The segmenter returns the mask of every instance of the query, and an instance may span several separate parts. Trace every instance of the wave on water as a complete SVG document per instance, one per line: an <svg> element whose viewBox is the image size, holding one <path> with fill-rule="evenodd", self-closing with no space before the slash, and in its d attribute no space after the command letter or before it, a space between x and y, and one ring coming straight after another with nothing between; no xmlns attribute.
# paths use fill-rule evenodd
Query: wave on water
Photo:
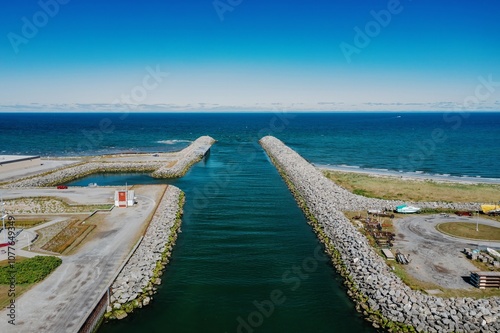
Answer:
<svg viewBox="0 0 500 333"><path fill-rule="evenodd" d="M344 164L340 164L342 165L338 165L339 167L352 168L357 169L361 169L361 167L359 166L352 166ZM330 165L329 163L328 165Z"/></svg>
<svg viewBox="0 0 500 333"><path fill-rule="evenodd" d="M167 145L171 145L179 143L190 143L193 141L189 140L182 140L175 139L171 140L164 140L156 141L156 143L167 144Z"/></svg>

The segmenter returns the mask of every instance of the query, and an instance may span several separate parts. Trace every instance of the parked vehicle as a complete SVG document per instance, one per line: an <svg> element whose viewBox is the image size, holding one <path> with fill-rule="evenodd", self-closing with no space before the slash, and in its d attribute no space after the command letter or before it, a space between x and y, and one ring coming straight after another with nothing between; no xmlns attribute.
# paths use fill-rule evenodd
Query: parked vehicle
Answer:
<svg viewBox="0 0 500 333"><path fill-rule="evenodd" d="M486 205L481 205L481 209L484 214L496 213L500 213L500 205L494 205L484 204Z"/></svg>
<svg viewBox="0 0 500 333"><path fill-rule="evenodd" d="M58 184L57 189L66 189L69 187L65 185L59 185Z"/></svg>
<svg viewBox="0 0 500 333"><path fill-rule="evenodd" d="M472 217L473 215L473 213L468 211L456 211L455 214L459 216L467 216Z"/></svg>

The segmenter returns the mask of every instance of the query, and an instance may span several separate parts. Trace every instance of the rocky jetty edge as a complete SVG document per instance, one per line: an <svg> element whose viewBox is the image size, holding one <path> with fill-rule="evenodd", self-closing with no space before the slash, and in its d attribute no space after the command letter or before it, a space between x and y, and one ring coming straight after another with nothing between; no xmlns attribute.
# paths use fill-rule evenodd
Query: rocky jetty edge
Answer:
<svg viewBox="0 0 500 333"><path fill-rule="evenodd" d="M118 161L114 162L94 161L83 162L79 164L62 167L45 173L25 178L4 184L3 187L11 188L26 187L40 187L53 186L67 182L93 174L98 173L138 172L149 173L156 178L171 178L182 177L189 169L194 164L202 159L215 141L214 139L208 136L201 136L184 149L178 153L180 157L178 161L173 165L167 164L163 161Z"/></svg>
<svg viewBox="0 0 500 333"><path fill-rule="evenodd" d="M202 159L208 151L213 143L215 143L215 140L209 136L202 136L196 140L189 146L182 151L183 156L176 164L172 166L164 165L152 173L152 176L156 178L172 178L179 177L183 176L192 165Z"/></svg>
<svg viewBox="0 0 500 333"><path fill-rule="evenodd" d="M369 244L367 239L356 229L341 211L366 209L377 207L392 207L400 203L395 201L366 198L349 192L329 180L318 170L277 138L268 136L261 139L260 143L282 176L320 239L324 243L326 252L331 256L334 267L343 276L349 295L355 302L357 310L363 313L364 317L376 328L391 332L500 332L500 296L482 299L464 298L442 298L425 294L410 288L392 272L390 268ZM424 203L425 207L441 207L440 203Z"/></svg>
<svg viewBox="0 0 500 333"><path fill-rule="evenodd" d="M180 228L184 202L184 194L179 188L169 185L163 195L160 203L140 243L111 286L110 295L110 303L105 314L105 319L123 319L136 308L141 308L148 305L152 300L152 296L156 291L156 285L161 284L161 276L168 262Z"/></svg>

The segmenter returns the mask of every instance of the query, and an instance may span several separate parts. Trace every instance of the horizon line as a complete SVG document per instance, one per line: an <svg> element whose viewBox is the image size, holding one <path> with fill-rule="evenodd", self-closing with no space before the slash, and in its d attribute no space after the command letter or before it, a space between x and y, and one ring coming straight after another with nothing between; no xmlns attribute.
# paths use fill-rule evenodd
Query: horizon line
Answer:
<svg viewBox="0 0 500 333"><path fill-rule="evenodd" d="M151 113L214 113L212 114L221 113L500 113L500 110L439 110L400 110L250 110L246 109L244 110L155 110L157 111L151 110L10 110L0 110L0 113L79 113L128 113L132 114Z"/></svg>

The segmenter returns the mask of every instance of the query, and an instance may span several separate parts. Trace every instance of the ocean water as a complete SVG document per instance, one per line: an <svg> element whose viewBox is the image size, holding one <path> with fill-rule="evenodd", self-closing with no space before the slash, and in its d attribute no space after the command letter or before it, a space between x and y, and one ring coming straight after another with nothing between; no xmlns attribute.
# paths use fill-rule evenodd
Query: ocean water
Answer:
<svg viewBox="0 0 500 333"><path fill-rule="evenodd" d="M500 138L500 114L489 113L473 114L404 113L270 114L131 114L121 119L119 114L0 114L1 154L36 154L47 156L139 151L155 152L180 149L200 135L210 135L219 141L212 147L210 155L191 169L182 179L158 180L142 174L93 175L70 184L84 186L91 182L106 185L165 183L174 184L186 192L185 214L179 237L157 293L151 305L135 312L123 320L104 324L99 331L104 333L125 332L235 332L239 333L278 332L374 332L370 325L362 319L347 296L341 279L322 255L322 248L286 186L256 141L269 133L281 139L313 163L386 170L490 178L500 178L500 165L494 153Z"/></svg>
<svg viewBox="0 0 500 333"><path fill-rule="evenodd" d="M239 333L262 332L374 332L355 310L343 287L341 279L323 254L323 249L281 178L263 151L250 144L224 141L214 145L208 158L197 164L181 179L159 181L179 186L186 194L185 212L180 233L169 264L162 278L163 282L151 305L122 320L104 324L98 331L104 333L127 332L234 332ZM90 182L111 185L160 182L143 175L131 174L91 176L71 184L85 186Z"/></svg>
<svg viewBox="0 0 500 333"><path fill-rule="evenodd" d="M45 156L74 155L89 155L107 153L144 151L149 152L179 150L201 135L210 135L219 141L244 142L255 142L264 135L270 134L279 138L313 163L320 165L336 165L374 169L472 177L500 178L500 163L497 152L500 135L500 113L377 113L369 112L361 113L299 114L278 112L274 113L260 114L130 113L45 114L31 113L0 113L0 154L33 154Z"/></svg>

